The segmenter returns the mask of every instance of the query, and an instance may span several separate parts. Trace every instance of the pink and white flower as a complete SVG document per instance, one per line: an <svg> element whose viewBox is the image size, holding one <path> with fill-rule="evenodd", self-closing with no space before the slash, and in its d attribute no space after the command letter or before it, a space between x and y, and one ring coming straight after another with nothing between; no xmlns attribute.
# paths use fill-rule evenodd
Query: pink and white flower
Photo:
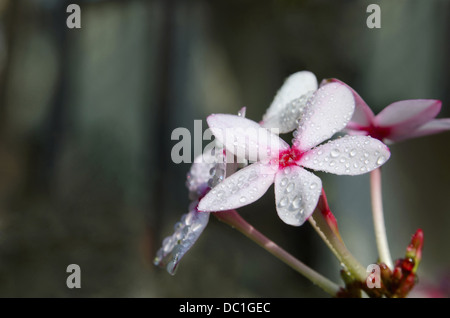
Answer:
<svg viewBox="0 0 450 318"><path fill-rule="evenodd" d="M351 120L347 125L346 130L349 134L356 135L368 135L388 143L392 143L402 141L408 139L434 134L450 130L450 118L439 119L435 119L441 108L441 101L432 99L424 99L404 100L392 103L382 110L376 117L370 108L356 91L346 84L336 79L323 80L323 84L334 82L346 85L352 92L355 98L356 105L355 112Z"/></svg>
<svg viewBox="0 0 450 318"><path fill-rule="evenodd" d="M238 156L244 155L255 162L233 174L215 187L199 202L198 210L206 212L221 211L235 209L249 204L259 199L274 182L276 209L279 216L285 223L296 226L302 225L315 210L322 188L321 179L304 168L307 168L341 175L356 175L368 172L385 163L391 155L388 149L380 140L365 136L347 136L319 145L345 127L353 115L355 103L352 93L346 86L338 83L330 83L319 88L308 101L294 136L292 148L283 140L254 121L233 115L221 114L210 115L207 120L211 130L217 139L224 145L227 150Z"/></svg>

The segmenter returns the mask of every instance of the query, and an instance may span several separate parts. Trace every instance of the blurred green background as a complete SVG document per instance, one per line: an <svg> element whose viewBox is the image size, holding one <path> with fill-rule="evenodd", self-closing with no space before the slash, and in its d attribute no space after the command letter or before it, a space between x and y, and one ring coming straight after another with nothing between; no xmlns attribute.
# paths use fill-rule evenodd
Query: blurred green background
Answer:
<svg viewBox="0 0 450 318"><path fill-rule="evenodd" d="M336 77L353 86L376 112L392 102L403 99L430 98L443 100L443 109L438 117L450 117L449 72L450 40L450 0L347 1L236 1L117 0L91 1L36 0L0 0L0 297L322 297L326 294L242 235L213 218L197 243L183 259L175 277L152 265L152 260L164 237L172 233L173 224L186 212L189 203L185 177L190 165L172 163L170 156L172 146L171 131L179 126L193 130L195 118L204 120L209 113L234 113L247 105L247 117L259 121L286 76L301 70L313 71L318 79ZM419 272L421 290L415 295L427 296L433 287L449 292L450 192L450 132L400 143L391 147L392 156L383 169L385 219L393 258L402 257L411 235L420 227L425 233L424 255ZM350 250L365 265L375 262L377 257L371 217L368 175L349 177L320 174L343 237ZM301 260L330 278L339 281L339 264L308 223L298 229L284 224L276 215L273 191L269 190L262 200L239 210L249 222ZM68 29L66 8L72 2L81 6L81 29ZM381 6L381 29L368 29L366 8L372 2ZM82 289L66 288L67 265L80 264Z"/></svg>

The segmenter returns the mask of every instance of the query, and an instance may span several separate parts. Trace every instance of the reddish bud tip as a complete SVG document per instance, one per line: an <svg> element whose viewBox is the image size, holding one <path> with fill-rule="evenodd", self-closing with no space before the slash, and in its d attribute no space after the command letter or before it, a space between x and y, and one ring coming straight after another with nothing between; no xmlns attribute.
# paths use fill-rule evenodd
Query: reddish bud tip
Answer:
<svg viewBox="0 0 450 318"><path fill-rule="evenodd" d="M414 273L417 269L419 263L420 263L422 256L422 251L424 238L424 234L422 230L423 229L418 229L414 235L412 236L411 241L406 250L406 258L409 258L413 260L414 265L412 270Z"/></svg>
<svg viewBox="0 0 450 318"><path fill-rule="evenodd" d="M319 199L318 205L317 206L326 222L335 235L340 239L341 239L336 218L335 217L331 211L328 204L325 192L322 188L322 193Z"/></svg>

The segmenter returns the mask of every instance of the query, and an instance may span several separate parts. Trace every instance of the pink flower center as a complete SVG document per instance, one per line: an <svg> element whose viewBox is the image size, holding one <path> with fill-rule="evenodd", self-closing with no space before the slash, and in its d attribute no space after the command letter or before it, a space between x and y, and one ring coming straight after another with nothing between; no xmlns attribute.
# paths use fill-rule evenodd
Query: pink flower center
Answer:
<svg viewBox="0 0 450 318"><path fill-rule="evenodd" d="M296 162L298 162L304 154L304 152L302 152L296 148L289 148L289 149L281 151L279 154L279 165L280 169L282 169L289 166L296 165Z"/></svg>
<svg viewBox="0 0 450 318"><path fill-rule="evenodd" d="M383 140L391 134L391 128L389 127L383 127L371 125L367 127L362 127L362 130L366 131L370 137L375 138L383 142Z"/></svg>

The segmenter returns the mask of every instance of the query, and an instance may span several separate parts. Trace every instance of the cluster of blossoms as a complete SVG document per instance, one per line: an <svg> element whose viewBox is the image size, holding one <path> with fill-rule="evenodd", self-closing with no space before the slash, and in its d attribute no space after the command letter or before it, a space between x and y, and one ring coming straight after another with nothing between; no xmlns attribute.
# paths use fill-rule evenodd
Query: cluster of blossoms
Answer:
<svg viewBox="0 0 450 318"><path fill-rule="evenodd" d="M376 172L390 157L390 151L386 145L406 139L450 130L450 119L435 119L440 110L441 102L437 100L407 100L394 103L375 116L363 99L348 85L336 79L323 80L320 85L312 72L302 71L289 76L280 89L260 122L245 118L245 108L238 115L224 114L212 114L207 119L208 125L215 137L216 147L195 159L188 176L187 184L192 202L188 212L175 226L175 233L165 239L155 259L155 264L167 268L168 272L173 274L179 261L194 243L207 225L211 212L233 226L244 224L235 210L259 200L274 183L275 197L275 207L280 220L289 225L301 227L308 219L318 231L345 266L352 279L345 279L346 289L340 288L335 295L352 295L355 289L367 290L360 283L366 279L347 251L338 232L336 221L328 207L321 179L308 170L320 171L341 175L358 175L371 172L376 180ZM384 224L378 224L380 263L385 273L383 296L404 296L412 288L418 263L421 257L423 235L421 231L413 237L414 241L407 251L407 260L399 260L394 266L383 240ZM277 135L294 132L291 146ZM380 219L380 208L374 208L374 222ZM312 281L320 285L321 277L313 275ZM377 194L381 199L381 194L375 191L374 207L377 207ZM322 219L313 217L319 209ZM244 232L250 227L236 226ZM402 269L407 280L399 274ZM405 271L408 262L413 265ZM375 188L380 182L374 181ZM229 161L230 156L235 160Z"/></svg>

